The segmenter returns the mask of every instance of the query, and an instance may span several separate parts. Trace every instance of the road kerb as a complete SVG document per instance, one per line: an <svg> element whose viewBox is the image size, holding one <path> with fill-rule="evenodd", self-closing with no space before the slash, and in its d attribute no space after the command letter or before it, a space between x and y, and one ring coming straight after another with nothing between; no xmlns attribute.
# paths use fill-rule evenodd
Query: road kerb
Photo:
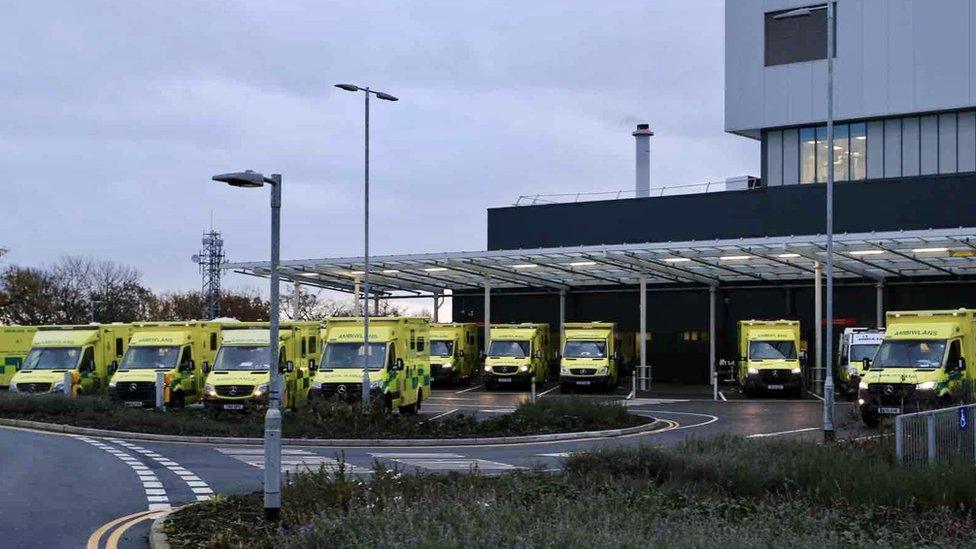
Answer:
<svg viewBox="0 0 976 549"><path fill-rule="evenodd" d="M149 535L149 545L150 549L170 549L167 536L164 531L165 522L169 515L178 509L173 509L157 517L151 524Z"/></svg>
<svg viewBox="0 0 976 549"><path fill-rule="evenodd" d="M510 444L543 443L619 437L654 431L666 425L660 420L648 418L650 422L637 426L617 429L533 435L494 437L427 439L317 439L283 438L282 443L287 446L304 446L353 447L468 446ZM109 437L158 442L199 443L230 445L261 445L264 439L253 437L226 437L169 435L97 429L16 419L0 418L0 426L8 426L50 432L100 437Z"/></svg>

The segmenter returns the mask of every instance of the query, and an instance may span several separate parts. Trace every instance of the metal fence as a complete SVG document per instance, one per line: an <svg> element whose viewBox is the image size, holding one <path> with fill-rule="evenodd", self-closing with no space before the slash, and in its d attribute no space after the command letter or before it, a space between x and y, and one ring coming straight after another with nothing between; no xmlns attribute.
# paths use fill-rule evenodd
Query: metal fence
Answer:
<svg viewBox="0 0 976 549"><path fill-rule="evenodd" d="M924 465L931 465L946 461L976 461L976 431L972 424L976 416L976 404L966 405L901 415L897 416L895 421L896 453L899 460L906 463Z"/></svg>

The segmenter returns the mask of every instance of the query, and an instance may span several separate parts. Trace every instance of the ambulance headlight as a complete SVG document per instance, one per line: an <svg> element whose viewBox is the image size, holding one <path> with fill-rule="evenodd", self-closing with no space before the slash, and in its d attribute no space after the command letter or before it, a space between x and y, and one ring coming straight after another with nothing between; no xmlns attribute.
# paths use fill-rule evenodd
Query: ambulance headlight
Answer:
<svg viewBox="0 0 976 549"><path fill-rule="evenodd" d="M484 365L484 371L487 372L491 372L492 370L490 366L486 365L485 367Z"/></svg>
<svg viewBox="0 0 976 549"><path fill-rule="evenodd" d="M8 391L11 392L18 392L17 388L15 383L11 383L8 388Z"/></svg>
<svg viewBox="0 0 976 549"><path fill-rule="evenodd" d="M518 369L522 372L526 372L529 370L529 366L527 365L521 365Z"/></svg>
<svg viewBox="0 0 976 549"><path fill-rule="evenodd" d="M204 389L206 394L210 396L216 396L216 391L214 385L207 383Z"/></svg>
<svg viewBox="0 0 976 549"><path fill-rule="evenodd" d="M916 390L925 391L931 391L935 389L937 385L937 381L925 381L927 382L920 383L916 385Z"/></svg>
<svg viewBox="0 0 976 549"><path fill-rule="evenodd" d="M867 390L869 387L868 383L865 381L861 381L858 385L859 389Z"/></svg>
<svg viewBox="0 0 976 549"><path fill-rule="evenodd" d="M320 390L322 387L323 383L319 381L314 381L312 385L314 390Z"/></svg>
<svg viewBox="0 0 976 549"><path fill-rule="evenodd" d="M796 367L792 369L792 373L795 374L800 374L801 372L801 367Z"/></svg>
<svg viewBox="0 0 976 549"><path fill-rule="evenodd" d="M747 369L747 373L751 375L758 374L759 372L758 368L750 367L748 368Z"/></svg>
<svg viewBox="0 0 976 549"><path fill-rule="evenodd" d="M63 381L59 381L52 386L51 391L52 392L63 392L64 390L64 383Z"/></svg>
<svg viewBox="0 0 976 549"><path fill-rule="evenodd" d="M560 374L563 375L570 375L570 369L568 368L561 368L560 370Z"/></svg>
<svg viewBox="0 0 976 549"><path fill-rule="evenodd" d="M604 367L603 367L599 369L598 374L600 376L608 375L607 374L608 372L608 368Z"/></svg>
<svg viewBox="0 0 976 549"><path fill-rule="evenodd" d="M269 384L265 383L260 385L254 390L253 395L259 397L267 393L269 389Z"/></svg>
<svg viewBox="0 0 976 549"><path fill-rule="evenodd" d="M371 381L369 384L369 389L372 390L378 390L382 388L382 381L377 380L379 381Z"/></svg>
<svg viewBox="0 0 976 549"><path fill-rule="evenodd" d="M113 389L116 388L117 382L114 380L113 380L109 382L108 387Z"/></svg>
<svg viewBox="0 0 976 549"><path fill-rule="evenodd" d="M452 364L451 362L446 362L442 364L441 363L441 368L444 369L451 369L453 365Z"/></svg>

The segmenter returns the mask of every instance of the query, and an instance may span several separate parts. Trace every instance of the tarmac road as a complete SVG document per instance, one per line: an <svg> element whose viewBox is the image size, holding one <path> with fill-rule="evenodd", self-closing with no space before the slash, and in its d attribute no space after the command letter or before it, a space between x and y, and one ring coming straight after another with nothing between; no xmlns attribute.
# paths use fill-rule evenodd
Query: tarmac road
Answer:
<svg viewBox="0 0 976 549"><path fill-rule="evenodd" d="M207 498L216 493L232 494L260 490L264 452L260 446L159 443L44 433L0 427L0 530L6 547L146 547L149 524L158 511ZM820 400L767 400L718 402L691 398L638 398L628 402L636 413L665 420L668 427L653 433L626 437L547 443L471 446L349 448L333 447L285 447L282 459L286 469L334 467L342 460L350 473L368 475L375 461L406 471L478 471L490 475L521 468L558 469L565 454L610 445L673 444L690 436L702 437L724 432L755 436L792 436L816 439L822 412ZM474 386L454 389L437 389L423 407L423 413L433 419L463 412L484 416L509 412L529 394L517 391L490 392ZM838 404L837 418L845 418L850 404ZM539 398L558 398L557 390Z"/></svg>

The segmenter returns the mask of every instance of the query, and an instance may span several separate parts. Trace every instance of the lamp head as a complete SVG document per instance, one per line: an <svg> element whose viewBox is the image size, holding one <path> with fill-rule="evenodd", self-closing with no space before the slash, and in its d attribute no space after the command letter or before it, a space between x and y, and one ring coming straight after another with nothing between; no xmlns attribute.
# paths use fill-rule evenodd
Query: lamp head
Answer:
<svg viewBox="0 0 976 549"><path fill-rule="evenodd" d="M381 92L375 92L376 97L379 99L390 101L398 101L398 98L389 94L388 94Z"/></svg>
<svg viewBox="0 0 976 549"><path fill-rule="evenodd" d="M212 180L229 184L236 187L249 188L262 187L266 181L262 174L249 170L245 170L247 171L222 174L213 176Z"/></svg>
<svg viewBox="0 0 976 549"><path fill-rule="evenodd" d="M355 92L361 90L358 86L350 84L336 84L335 87L342 89L346 91L350 91Z"/></svg>

